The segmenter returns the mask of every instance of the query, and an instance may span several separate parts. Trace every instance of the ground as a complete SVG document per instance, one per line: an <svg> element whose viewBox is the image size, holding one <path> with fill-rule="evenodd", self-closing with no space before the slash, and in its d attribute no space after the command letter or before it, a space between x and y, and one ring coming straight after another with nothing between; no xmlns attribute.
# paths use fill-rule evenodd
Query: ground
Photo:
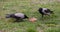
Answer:
<svg viewBox="0 0 60 32"><path fill-rule="evenodd" d="M60 0L0 0L0 32L60 32ZM29 22L29 21L24 19L24 21L17 23L19 22L14 22L13 23L14 19L7 19L5 18L6 14L12 13L16 13L17 12L21 12L25 14L29 17L36 17L38 19L35 23ZM47 8L48 8L52 10L53 12L54 10L54 15L49 16L51 17L45 16L43 20L41 18L41 14L39 14L38 10L40 7L44 8L42 7Z"/></svg>

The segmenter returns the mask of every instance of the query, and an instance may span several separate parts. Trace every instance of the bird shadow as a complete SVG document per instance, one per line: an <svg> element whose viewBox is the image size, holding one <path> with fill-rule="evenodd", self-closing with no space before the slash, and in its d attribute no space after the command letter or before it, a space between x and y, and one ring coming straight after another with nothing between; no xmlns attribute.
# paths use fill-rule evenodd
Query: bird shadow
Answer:
<svg viewBox="0 0 60 32"><path fill-rule="evenodd" d="M41 17L37 19L43 22L49 21L54 19L52 18L54 17L47 16L49 17L44 17L43 18Z"/></svg>
<svg viewBox="0 0 60 32"><path fill-rule="evenodd" d="M20 22L24 22L24 20L17 20L13 21L13 23L17 22L18 23Z"/></svg>

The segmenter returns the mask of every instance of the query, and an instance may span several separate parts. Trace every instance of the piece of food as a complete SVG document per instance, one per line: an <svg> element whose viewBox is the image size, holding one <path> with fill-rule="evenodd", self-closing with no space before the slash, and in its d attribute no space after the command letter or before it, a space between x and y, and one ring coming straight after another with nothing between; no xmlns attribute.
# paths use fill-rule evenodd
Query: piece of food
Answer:
<svg viewBox="0 0 60 32"><path fill-rule="evenodd" d="M28 20L31 22L35 22L37 19L33 17Z"/></svg>

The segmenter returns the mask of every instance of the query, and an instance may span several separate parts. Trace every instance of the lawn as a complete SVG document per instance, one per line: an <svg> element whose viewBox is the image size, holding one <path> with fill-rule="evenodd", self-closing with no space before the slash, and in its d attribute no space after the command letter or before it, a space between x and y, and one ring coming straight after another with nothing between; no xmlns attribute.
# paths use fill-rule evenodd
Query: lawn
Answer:
<svg viewBox="0 0 60 32"><path fill-rule="evenodd" d="M45 0L0 0L0 32L60 32L60 0L49 0L51 1ZM18 22L13 23L14 19L7 19L5 18L6 14L12 13L16 13L17 12L21 12L25 14L29 17L36 17L38 19L35 23L29 22L29 21L24 19L23 21L18 23ZM40 7L44 8L42 7L47 8L48 8L52 10L53 12L54 10L54 15L49 16L51 17L46 17L46 15L42 21L41 16L41 14L39 14L38 10Z"/></svg>

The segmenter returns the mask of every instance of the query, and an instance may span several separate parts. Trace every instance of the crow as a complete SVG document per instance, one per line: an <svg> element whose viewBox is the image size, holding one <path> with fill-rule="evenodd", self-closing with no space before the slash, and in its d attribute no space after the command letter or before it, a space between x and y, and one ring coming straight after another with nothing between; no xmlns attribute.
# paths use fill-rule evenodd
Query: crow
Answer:
<svg viewBox="0 0 60 32"><path fill-rule="evenodd" d="M45 15L49 15L50 17L50 14L53 14L53 11L49 10L51 9L45 8L39 8L38 12L39 10L39 12L42 16L43 17Z"/></svg>
<svg viewBox="0 0 60 32"><path fill-rule="evenodd" d="M26 14L20 13L14 13L12 14L6 14L6 18L12 18L16 19L16 21L20 20L21 19L22 20L27 18L28 20L28 16L24 15Z"/></svg>

